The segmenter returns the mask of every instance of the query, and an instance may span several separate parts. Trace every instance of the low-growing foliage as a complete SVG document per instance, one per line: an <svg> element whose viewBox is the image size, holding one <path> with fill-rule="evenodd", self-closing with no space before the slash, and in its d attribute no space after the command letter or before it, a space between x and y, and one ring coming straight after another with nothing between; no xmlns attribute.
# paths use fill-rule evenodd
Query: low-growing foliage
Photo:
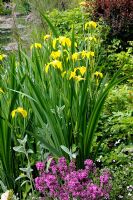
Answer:
<svg viewBox="0 0 133 200"><path fill-rule="evenodd" d="M128 163L123 165L117 166L114 164L110 169L112 172L112 178L113 184L112 191L110 197L111 200L117 199L120 200L120 199L127 200L132 199L133 195L133 188L132 181L133 183L132 172L133 168L131 160L131 157L129 162L128 160Z"/></svg>

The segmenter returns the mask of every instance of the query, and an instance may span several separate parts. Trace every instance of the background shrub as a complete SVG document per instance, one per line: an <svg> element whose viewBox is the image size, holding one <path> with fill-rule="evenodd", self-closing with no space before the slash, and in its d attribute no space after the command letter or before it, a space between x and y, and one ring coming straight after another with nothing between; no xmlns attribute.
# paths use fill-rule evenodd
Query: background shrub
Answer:
<svg viewBox="0 0 133 200"><path fill-rule="evenodd" d="M96 7L94 13L95 17L103 17L106 22L111 26L111 33L112 35L116 35L125 40L125 39L129 39L127 40L133 39L132 33L133 23L133 1L131 0L103 0L96 0Z"/></svg>

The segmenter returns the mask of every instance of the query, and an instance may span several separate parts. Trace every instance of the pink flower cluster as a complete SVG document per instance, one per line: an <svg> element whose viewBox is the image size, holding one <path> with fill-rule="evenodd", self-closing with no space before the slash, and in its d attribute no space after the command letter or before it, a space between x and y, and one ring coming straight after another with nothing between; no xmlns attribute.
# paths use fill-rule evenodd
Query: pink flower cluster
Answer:
<svg viewBox="0 0 133 200"><path fill-rule="evenodd" d="M46 163L41 162L37 162L36 165L37 169L39 172L39 177L35 178L35 186L38 191L42 194L44 199L46 198L44 197L51 198L56 198L59 200L68 200L73 199L88 200L94 200L109 199L109 193L111 189L110 180L110 175L108 171L103 171L102 175L100 177L98 176L96 168L92 160L88 159L84 162L84 169L82 169L76 170L75 161L71 161L68 165L65 157L60 157L62 158L59 158L57 163L53 158L48 169L47 171L46 168Z"/></svg>

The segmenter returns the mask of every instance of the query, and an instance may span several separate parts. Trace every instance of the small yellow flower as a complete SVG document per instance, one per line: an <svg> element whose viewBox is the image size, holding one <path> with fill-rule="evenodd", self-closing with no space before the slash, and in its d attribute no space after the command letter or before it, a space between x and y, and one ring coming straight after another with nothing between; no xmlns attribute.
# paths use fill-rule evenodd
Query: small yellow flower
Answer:
<svg viewBox="0 0 133 200"><path fill-rule="evenodd" d="M91 41L97 42L96 41L98 40L94 37L90 36L89 39Z"/></svg>
<svg viewBox="0 0 133 200"><path fill-rule="evenodd" d="M79 82L80 81L85 80L85 78L82 78L81 75L77 75L79 76L75 76L74 79Z"/></svg>
<svg viewBox="0 0 133 200"><path fill-rule="evenodd" d="M77 61L79 57L79 53L77 52L73 54L72 55L72 59L73 61Z"/></svg>
<svg viewBox="0 0 133 200"><path fill-rule="evenodd" d="M35 48L42 48L42 45L40 43L36 43L34 44Z"/></svg>
<svg viewBox="0 0 133 200"><path fill-rule="evenodd" d="M94 52L90 51L86 53L86 56L87 58L94 57L95 53L94 55Z"/></svg>
<svg viewBox="0 0 133 200"><path fill-rule="evenodd" d="M42 44L40 43L35 43L31 45L30 49L32 50L34 48L40 48L41 49L42 48Z"/></svg>
<svg viewBox="0 0 133 200"><path fill-rule="evenodd" d="M86 51L84 49L81 53L82 58L84 59L86 56Z"/></svg>
<svg viewBox="0 0 133 200"><path fill-rule="evenodd" d="M85 29L86 31L88 27L93 28L95 29L97 25L97 23L93 21L90 21L85 24Z"/></svg>
<svg viewBox="0 0 133 200"><path fill-rule="evenodd" d="M53 39L52 45L55 50L56 47L56 43L57 45L58 38L54 38L56 39Z"/></svg>
<svg viewBox="0 0 133 200"><path fill-rule="evenodd" d="M22 108L23 107L18 107L18 108L12 111L11 114L12 118L14 118L16 114L16 113L20 113L25 119L27 116L27 111Z"/></svg>
<svg viewBox="0 0 133 200"><path fill-rule="evenodd" d="M61 55L61 51L59 50L57 51L52 51L51 56L50 54L51 58L56 59L60 57Z"/></svg>
<svg viewBox="0 0 133 200"><path fill-rule="evenodd" d="M83 67L78 67L79 70L82 76L84 75L86 71L86 67L82 66Z"/></svg>
<svg viewBox="0 0 133 200"><path fill-rule="evenodd" d="M76 73L75 69L74 71L71 71L70 75L69 80L73 78L75 78L76 74Z"/></svg>
<svg viewBox="0 0 133 200"><path fill-rule="evenodd" d="M94 74L94 76L96 76L98 78L103 78L103 74L100 72L96 71Z"/></svg>
<svg viewBox="0 0 133 200"><path fill-rule="evenodd" d="M4 93L3 89L1 87L0 89L0 93Z"/></svg>
<svg viewBox="0 0 133 200"><path fill-rule="evenodd" d="M94 57L95 53L94 55L94 52L90 51L87 52L83 50L81 53L81 55L83 59L87 57L87 58Z"/></svg>
<svg viewBox="0 0 133 200"><path fill-rule="evenodd" d="M75 67L74 70L75 73L79 68L80 67Z"/></svg>
<svg viewBox="0 0 133 200"><path fill-rule="evenodd" d="M8 56L4 54L0 54L0 61L1 61Z"/></svg>
<svg viewBox="0 0 133 200"><path fill-rule="evenodd" d="M50 39L51 37L51 35L45 35L44 37L44 41Z"/></svg>
<svg viewBox="0 0 133 200"><path fill-rule="evenodd" d="M45 71L47 74L50 66L51 66L55 68L56 70L56 68L60 70L61 72L63 70L62 66L62 62L58 60L55 60L49 63L45 66Z"/></svg>
<svg viewBox="0 0 133 200"><path fill-rule="evenodd" d="M59 41L62 46L66 46L71 47L71 40L68 38L64 36L60 36L59 39Z"/></svg>
<svg viewBox="0 0 133 200"><path fill-rule="evenodd" d="M45 64L45 71L47 74L50 66L50 64L49 62L46 66Z"/></svg>
<svg viewBox="0 0 133 200"><path fill-rule="evenodd" d="M78 81L85 80L85 78L82 78L81 75L78 75L77 77L76 72L79 68L80 67L78 67L73 70L75 71L71 71L70 75L69 80L73 78L74 80Z"/></svg>
<svg viewBox="0 0 133 200"><path fill-rule="evenodd" d="M63 70L62 67L62 62L58 60L55 60L50 63L54 68L57 68L61 70L62 71Z"/></svg>

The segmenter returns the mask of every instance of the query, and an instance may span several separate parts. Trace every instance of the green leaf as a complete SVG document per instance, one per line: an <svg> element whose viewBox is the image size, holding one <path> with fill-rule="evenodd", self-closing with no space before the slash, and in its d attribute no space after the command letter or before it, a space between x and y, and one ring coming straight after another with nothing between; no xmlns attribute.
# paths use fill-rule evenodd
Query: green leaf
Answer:
<svg viewBox="0 0 133 200"><path fill-rule="evenodd" d="M61 149L69 155L71 154L69 153L71 153L69 149L63 145L59 146L61 147Z"/></svg>
<svg viewBox="0 0 133 200"><path fill-rule="evenodd" d="M26 134L23 140L19 139L17 139L18 141L21 145L25 145L27 141L27 136Z"/></svg>
<svg viewBox="0 0 133 200"><path fill-rule="evenodd" d="M72 38L71 51L72 55L75 51L75 37L74 26L73 24L72 31Z"/></svg>
<svg viewBox="0 0 133 200"><path fill-rule="evenodd" d="M37 135L36 138L37 136L37 140L38 138L40 142L43 143L44 147L49 150L52 154L58 157L62 156L61 155L59 151L46 141L43 136L41 136Z"/></svg>
<svg viewBox="0 0 133 200"><path fill-rule="evenodd" d="M33 154L34 153L32 149L28 149L27 152L29 154Z"/></svg>
<svg viewBox="0 0 133 200"><path fill-rule="evenodd" d="M52 159L53 161L53 156L52 158L48 159L46 167L46 171L47 173L50 166Z"/></svg>
<svg viewBox="0 0 133 200"><path fill-rule="evenodd" d="M30 173L34 170L33 169L32 170L30 166L26 168L19 168L20 170L29 174Z"/></svg>
<svg viewBox="0 0 133 200"><path fill-rule="evenodd" d="M25 148L22 146L15 146L17 147L13 147L13 150L17 152L24 153L25 153Z"/></svg>
<svg viewBox="0 0 133 200"><path fill-rule="evenodd" d="M15 179L15 181L17 181L23 178L26 178L28 176L24 175L22 176L20 176Z"/></svg>
<svg viewBox="0 0 133 200"><path fill-rule="evenodd" d="M24 184L29 183L31 183L29 182L31 181L27 180L25 181L21 184L21 188Z"/></svg>

